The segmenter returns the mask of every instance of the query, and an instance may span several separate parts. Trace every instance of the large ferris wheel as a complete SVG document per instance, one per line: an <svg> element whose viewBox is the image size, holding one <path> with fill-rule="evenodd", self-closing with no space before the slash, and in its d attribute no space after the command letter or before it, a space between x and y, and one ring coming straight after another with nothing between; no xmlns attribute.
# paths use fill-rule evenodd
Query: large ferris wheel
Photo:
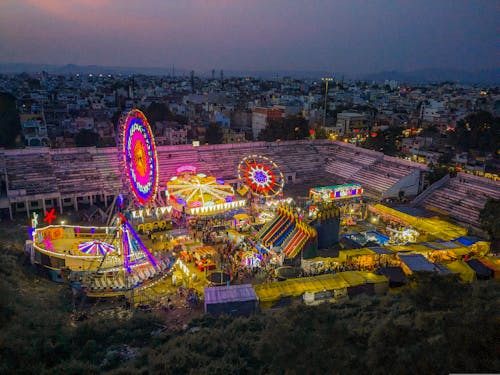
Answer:
<svg viewBox="0 0 500 375"><path fill-rule="evenodd" d="M139 205L144 206L154 202L158 190L159 174L156 147L154 137L146 116L139 110L133 108L121 122L121 132L119 140L119 150L121 154L123 179L125 188L132 193L132 196Z"/></svg>
<svg viewBox="0 0 500 375"><path fill-rule="evenodd" d="M275 197L282 193L284 185L284 177L278 165L266 156L256 155L249 155L241 160L238 166L238 177L241 183L245 185L250 191L254 195L261 197Z"/></svg>

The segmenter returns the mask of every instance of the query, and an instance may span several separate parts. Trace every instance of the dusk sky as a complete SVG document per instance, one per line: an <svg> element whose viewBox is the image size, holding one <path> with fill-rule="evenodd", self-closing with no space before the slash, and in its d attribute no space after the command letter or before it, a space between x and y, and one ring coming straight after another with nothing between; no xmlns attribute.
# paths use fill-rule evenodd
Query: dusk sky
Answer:
<svg viewBox="0 0 500 375"><path fill-rule="evenodd" d="M430 0L308 0L79 0L0 0L0 63L87 64L125 66L170 67L207 71L213 68L229 70L322 70L350 73L365 73L386 70L413 70L423 68L448 68L469 70L498 67L499 54L500 7L498 1Z"/></svg>

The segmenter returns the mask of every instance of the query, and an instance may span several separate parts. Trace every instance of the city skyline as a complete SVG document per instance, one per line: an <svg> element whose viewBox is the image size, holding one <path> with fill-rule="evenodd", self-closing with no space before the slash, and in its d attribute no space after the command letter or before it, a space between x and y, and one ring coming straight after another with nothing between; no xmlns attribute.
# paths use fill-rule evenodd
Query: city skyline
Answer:
<svg viewBox="0 0 500 375"><path fill-rule="evenodd" d="M255 1L250 3L222 0L211 2L193 0L172 4L154 0L140 4L129 1L118 2L110 0L39 1L31 0L16 1L6 0L0 8L0 63L39 63L61 65L67 64L160 67L176 67L206 71L213 69L242 70L316 70L342 72L356 74L390 70L408 71L429 68L444 68L464 70L492 69L498 66L498 7L492 2L449 1L408 3L383 1L364 2L360 1L340 2L315 1L304 6L301 2L279 0L272 2Z"/></svg>

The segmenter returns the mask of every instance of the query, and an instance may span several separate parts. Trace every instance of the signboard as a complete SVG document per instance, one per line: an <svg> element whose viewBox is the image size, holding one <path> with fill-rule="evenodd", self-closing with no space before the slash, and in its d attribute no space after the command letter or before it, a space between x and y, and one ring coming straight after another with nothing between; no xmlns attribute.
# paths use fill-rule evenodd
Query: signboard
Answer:
<svg viewBox="0 0 500 375"><path fill-rule="evenodd" d="M309 196L313 199L314 202L326 202L340 199L360 197L363 193L363 190L360 184L343 184L341 185L337 185L321 187L311 188Z"/></svg>
<svg viewBox="0 0 500 375"><path fill-rule="evenodd" d="M177 168L176 171L177 174L190 173L196 174L197 170L197 167L192 165L184 165Z"/></svg>

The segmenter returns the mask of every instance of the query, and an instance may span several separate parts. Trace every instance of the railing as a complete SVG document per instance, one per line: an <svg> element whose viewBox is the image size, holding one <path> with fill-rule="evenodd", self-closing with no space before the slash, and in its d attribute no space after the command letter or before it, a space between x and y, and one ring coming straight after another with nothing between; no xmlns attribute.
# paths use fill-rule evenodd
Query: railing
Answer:
<svg viewBox="0 0 500 375"><path fill-rule="evenodd" d="M415 197L411 203L412 206L415 206L419 204L424 201L427 197L438 189L447 184L450 180L450 176L451 175L447 174L446 175L442 177L442 178L435 182L420 194L416 197Z"/></svg>

